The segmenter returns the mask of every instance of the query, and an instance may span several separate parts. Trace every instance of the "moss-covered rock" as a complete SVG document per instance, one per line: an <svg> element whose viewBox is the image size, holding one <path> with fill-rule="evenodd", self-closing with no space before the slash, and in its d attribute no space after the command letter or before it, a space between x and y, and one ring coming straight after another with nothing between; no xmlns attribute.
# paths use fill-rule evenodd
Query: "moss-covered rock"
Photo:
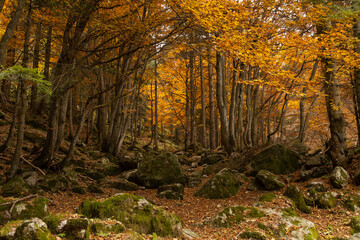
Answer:
<svg viewBox="0 0 360 240"><path fill-rule="evenodd" d="M83 187L78 185L79 186L72 186L71 189L73 193L84 194L86 193L86 191Z"/></svg>
<svg viewBox="0 0 360 240"><path fill-rule="evenodd" d="M353 178L355 185L359 186L360 184L360 170L359 170L354 174L354 178Z"/></svg>
<svg viewBox="0 0 360 240"><path fill-rule="evenodd" d="M141 186L144 186L148 188L156 188L163 185L168 184L177 183L186 184L186 177L180 164L177 156L170 153L165 153L160 155L150 156L145 157L139 164L138 170L130 176L129 181L134 182Z"/></svg>
<svg viewBox="0 0 360 240"><path fill-rule="evenodd" d="M276 194L271 192L267 193L266 193L261 196L259 200L263 202L271 202L276 198Z"/></svg>
<svg viewBox="0 0 360 240"><path fill-rule="evenodd" d="M239 235L240 237L245 239L260 240L266 240L266 237L261 234L262 233L250 231L246 231L244 232L243 232Z"/></svg>
<svg viewBox="0 0 360 240"><path fill-rule="evenodd" d="M356 216L352 217L352 218L350 222L350 225L352 229L351 231L353 233L351 234L358 233L360 232L360 217Z"/></svg>
<svg viewBox="0 0 360 240"><path fill-rule="evenodd" d="M177 200L181 200L183 199L184 191L184 187L182 184L176 183L178 184L171 184L162 186L158 188L157 193L160 198L172 199Z"/></svg>
<svg viewBox="0 0 360 240"><path fill-rule="evenodd" d="M18 220L14 221L11 221L4 225L4 226L0 228L0 239L3 240L13 240L17 227L21 225L23 222L23 220Z"/></svg>
<svg viewBox="0 0 360 240"><path fill-rule="evenodd" d="M106 222L98 220L92 223L90 229L92 233L99 236L106 235L113 233L117 234L125 231L125 227L122 223L117 221L113 222Z"/></svg>
<svg viewBox="0 0 360 240"><path fill-rule="evenodd" d="M57 227L57 233L60 233L65 234L67 240L80 240L89 239L90 235L90 224L88 219L84 218L78 219L75 218L71 219L66 219L60 220L59 224Z"/></svg>
<svg viewBox="0 0 360 240"><path fill-rule="evenodd" d="M261 169L267 170L275 174L288 174L293 172L300 168L300 160L301 158L299 154L295 152L288 149L280 144L276 144L251 157L250 162L250 170L251 168L250 174L256 175Z"/></svg>
<svg viewBox="0 0 360 240"><path fill-rule="evenodd" d="M34 198L27 202L20 202L16 204L13 210L12 215L12 219L18 219L16 220L23 219L38 218L42 218L48 215L48 205L49 201L47 198L43 197L36 197L38 198Z"/></svg>
<svg viewBox="0 0 360 240"><path fill-rule="evenodd" d="M194 193L195 196L205 198L213 199L217 199L228 198L228 197L236 195L239 190L239 189L242 184L237 178L231 170L225 168L219 172L212 178L205 183L198 191Z"/></svg>
<svg viewBox="0 0 360 240"><path fill-rule="evenodd" d="M44 177L43 179L39 181L39 186L45 191L54 192L65 191L69 186L69 179L63 175L55 174L49 174L45 176Z"/></svg>
<svg viewBox="0 0 360 240"><path fill-rule="evenodd" d="M311 213L311 211L309 207L306 204L302 193L298 187L294 185L289 185L286 189L284 194L285 196L290 198L295 204L296 208L305 213Z"/></svg>
<svg viewBox="0 0 360 240"><path fill-rule="evenodd" d="M96 184L92 184L88 186L88 191L91 193L97 193L101 194L105 192L100 188L100 186Z"/></svg>
<svg viewBox="0 0 360 240"><path fill-rule="evenodd" d="M38 218L32 218L34 219L24 221L19 227L17 227L14 237L14 239L25 240L55 240L51 233L47 228L47 225L43 221Z"/></svg>
<svg viewBox="0 0 360 240"><path fill-rule="evenodd" d="M53 233L58 233L57 228L59 225L60 221L65 219L65 214L59 213L57 214L53 214L46 216L43 220L47 225L49 230Z"/></svg>
<svg viewBox="0 0 360 240"><path fill-rule="evenodd" d="M342 201L342 205L347 209L351 211L356 212L360 210L360 204L359 197L356 195L350 195L352 196L348 196Z"/></svg>
<svg viewBox="0 0 360 240"><path fill-rule="evenodd" d="M290 239L303 240L316 240L320 237L319 236L316 226L313 222L310 221L300 217L286 217L286 221L298 227L298 229L291 232L292 238Z"/></svg>
<svg viewBox="0 0 360 240"><path fill-rule="evenodd" d="M267 170L261 170L257 173L256 178L256 179L260 181L262 183L266 190L272 191L273 190L278 190L284 187L285 185L280 179L280 178L271 172Z"/></svg>
<svg viewBox="0 0 360 240"><path fill-rule="evenodd" d="M213 165L223 160L224 158L224 156L220 154L213 154L206 156L200 159L202 160L199 163L199 165L203 165L205 164L209 165Z"/></svg>
<svg viewBox="0 0 360 240"><path fill-rule="evenodd" d="M320 208L327 209L335 207L337 203L337 200L335 196L330 192L325 192L327 193L322 193L316 200L316 205Z"/></svg>
<svg viewBox="0 0 360 240"><path fill-rule="evenodd" d="M172 236L176 237L181 235L182 222L180 218L174 214L167 212L159 206L155 206L143 198L135 195L122 193L114 196L103 201L97 201L88 199L83 202L79 208L79 212L87 217L105 219L110 218L115 219L123 223L126 227L131 228L138 232L143 233L150 234L154 232L161 236Z"/></svg>
<svg viewBox="0 0 360 240"><path fill-rule="evenodd" d="M331 182L334 187L339 188L343 188L347 185L349 184L349 180L350 178L346 170L343 168L339 166L337 166L333 171L331 174L330 179Z"/></svg>
<svg viewBox="0 0 360 240"><path fill-rule="evenodd" d="M245 221L245 219L250 218L256 218L265 217L266 215L264 212L254 207L232 206L233 207L228 207L224 209L220 212L212 219L209 222L211 226L219 228L226 228L230 227L234 224L239 223Z"/></svg>
<svg viewBox="0 0 360 240"><path fill-rule="evenodd" d="M15 197L19 197L23 195L25 195L29 192L29 188L24 179L18 176L12 179L7 182L1 187L2 193L1 195L4 197L11 197L9 196Z"/></svg>
<svg viewBox="0 0 360 240"><path fill-rule="evenodd" d="M116 181L112 181L109 186L118 190L127 191L135 191L139 189L139 186L136 184L123 179L120 179Z"/></svg>

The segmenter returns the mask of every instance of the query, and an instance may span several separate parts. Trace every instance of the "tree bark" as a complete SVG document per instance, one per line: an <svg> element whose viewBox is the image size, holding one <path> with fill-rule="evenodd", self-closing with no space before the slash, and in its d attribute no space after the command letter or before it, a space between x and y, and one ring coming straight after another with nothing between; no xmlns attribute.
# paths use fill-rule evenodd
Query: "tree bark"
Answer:
<svg viewBox="0 0 360 240"><path fill-rule="evenodd" d="M208 147L207 146L206 131L206 112L205 93L205 84L203 68L203 60L201 54L199 59L200 63L200 72L201 90L201 131L201 143L204 148Z"/></svg>
<svg viewBox="0 0 360 240"><path fill-rule="evenodd" d="M355 112L357 124L357 138L358 136L357 143L359 146L360 142L360 67L356 67L354 71L353 78L354 98L354 102ZM358 19L357 19L354 25L354 36L359 40L360 40L360 20ZM360 54L360 45L359 41L356 44L355 49L356 53Z"/></svg>
<svg viewBox="0 0 360 240"><path fill-rule="evenodd" d="M213 71L213 66L211 62L211 51L209 46L208 51L208 64L209 92L209 114L210 126L209 130L210 134L210 149L215 149L217 145L216 134L216 128L215 103L215 99L214 95L215 89L214 90Z"/></svg>

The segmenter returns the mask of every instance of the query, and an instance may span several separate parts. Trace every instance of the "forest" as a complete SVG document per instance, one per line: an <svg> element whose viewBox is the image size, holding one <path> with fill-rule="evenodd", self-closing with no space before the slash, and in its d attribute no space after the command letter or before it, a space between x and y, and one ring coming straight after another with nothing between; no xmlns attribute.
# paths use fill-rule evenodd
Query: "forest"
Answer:
<svg viewBox="0 0 360 240"><path fill-rule="evenodd" d="M360 239L360 154L360 0L67 0L0 0L0 239L10 240L85 239L355 239Z"/></svg>

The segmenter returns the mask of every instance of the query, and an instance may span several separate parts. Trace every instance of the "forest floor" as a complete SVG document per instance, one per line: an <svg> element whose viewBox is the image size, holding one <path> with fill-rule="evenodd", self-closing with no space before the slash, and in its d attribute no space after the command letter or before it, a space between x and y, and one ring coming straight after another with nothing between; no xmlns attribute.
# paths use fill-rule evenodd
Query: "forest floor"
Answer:
<svg viewBox="0 0 360 240"><path fill-rule="evenodd" d="M271 202L263 202L259 205L259 198L267 191L247 191L247 184L244 184L237 195L226 199L209 200L193 196L193 193L201 186L194 188L185 188L184 200L171 200L158 198L156 190L150 189L145 189L129 192L144 197L157 205L161 206L167 210L175 213L182 219L185 228L190 229L195 232L203 239L242 239L238 236L244 231L248 230L265 231L258 228L260 222L268 226L276 226L278 223L277 215L269 214L265 217L247 220L231 227L218 229L201 223L212 218L225 207L237 205L248 206L258 206L264 209L283 209L291 206L290 200L282 195L285 189L279 191L275 191L277 198ZM335 237L344 238L348 238L351 236L349 223L352 216L359 214L347 210L338 203L334 209L320 209L313 207L311 208L312 214L305 214L297 211L300 216L313 222L317 227L319 234L319 239L331 239ZM68 191L57 193L45 193L45 196L50 199L49 210L52 213L66 213L70 215L75 214L76 210L82 201L87 198L91 198L100 199L109 197L121 191L103 187L104 194L95 194L91 193L79 194ZM359 194L359 188L351 184L340 190L333 188L326 177L317 179L313 179L309 181L320 181L324 183L328 190L338 193L340 196L346 194ZM0 156L0 171L2 178L8 166L13 148L11 148ZM129 235L125 233L124 234L110 235L105 237L95 236L91 236L91 239L128 239ZM31 161L30 151L34 148L34 144L27 137L24 147L24 154ZM360 167L360 157L356 155L348 169L350 173ZM4 124L0 129L0 140L1 144L5 140L9 125ZM45 131L32 128L28 126L26 131L39 134L44 137ZM304 190L307 182L296 182L297 186ZM83 152L77 151L78 157L89 156ZM80 185L86 186L89 182L80 182ZM142 236L146 239L153 239L153 236ZM174 147L168 147L166 151L174 150ZM209 178L203 178L203 184ZM23 163L23 167L29 167L27 164ZM143 142L148 142L146 138ZM114 175L114 179L119 178ZM290 239L286 237L283 239Z"/></svg>

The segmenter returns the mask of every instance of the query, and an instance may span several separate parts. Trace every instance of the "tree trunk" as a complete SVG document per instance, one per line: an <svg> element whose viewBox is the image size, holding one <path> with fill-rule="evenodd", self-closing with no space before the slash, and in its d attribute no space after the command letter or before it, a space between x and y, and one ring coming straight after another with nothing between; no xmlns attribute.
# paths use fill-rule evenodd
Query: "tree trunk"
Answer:
<svg viewBox="0 0 360 240"><path fill-rule="evenodd" d="M190 144L192 145L196 143L196 86L194 72L194 55L193 51L191 51L190 56L189 66L190 76L190 123Z"/></svg>
<svg viewBox="0 0 360 240"><path fill-rule="evenodd" d="M158 85L157 66L157 62L155 59L155 82L154 86L155 102L155 114L154 112L155 118L155 130L154 135L155 133L154 140L154 147L155 151L158 151Z"/></svg>
<svg viewBox="0 0 360 240"><path fill-rule="evenodd" d="M217 145L216 134L216 125L215 120L216 122L215 109L215 99L214 95L215 89L214 91L213 71L213 67L211 61L211 51L209 46L208 51L208 64L209 92L209 114L210 126L209 130L210 134L210 149L215 149Z"/></svg>
<svg viewBox="0 0 360 240"><path fill-rule="evenodd" d="M206 112L205 93L205 84L203 68L203 60L201 54L199 59L200 63L200 72L201 90L201 131L201 143L204 148L208 147L207 146L206 135Z"/></svg>
<svg viewBox="0 0 360 240"><path fill-rule="evenodd" d="M33 68L38 69L39 67L40 54L41 34L42 25L41 22L39 22L36 29L35 36L34 52L33 63ZM38 104L37 106L38 91L37 86L34 84L31 89L31 95L30 108L32 111L33 112L37 112Z"/></svg>
<svg viewBox="0 0 360 240"><path fill-rule="evenodd" d="M229 123L227 111L227 97L225 87L225 57L222 53L218 52L217 52L216 56L217 62L216 68L217 76L217 90L216 88L217 98L218 108L220 116L221 130L221 142L223 146L224 146L227 153L229 154L234 151L234 144L230 142L229 135Z"/></svg>
<svg viewBox="0 0 360 240"><path fill-rule="evenodd" d="M355 112L357 124L357 136L358 138L357 143L359 146L360 142L360 67L356 67L354 71L353 78L354 98L354 102ZM354 25L354 36L359 40L360 40L360 20L358 19L357 19L355 24ZM358 41L355 47L355 51L359 54L360 54L360 42Z"/></svg>

